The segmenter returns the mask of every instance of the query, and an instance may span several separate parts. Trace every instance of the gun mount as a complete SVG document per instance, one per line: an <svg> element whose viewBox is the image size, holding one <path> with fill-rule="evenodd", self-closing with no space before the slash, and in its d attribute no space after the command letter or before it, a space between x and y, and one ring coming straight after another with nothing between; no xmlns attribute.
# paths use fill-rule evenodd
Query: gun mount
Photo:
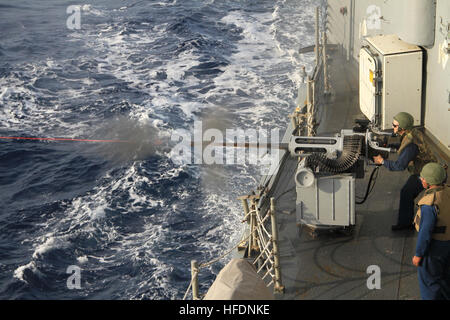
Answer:
<svg viewBox="0 0 450 320"><path fill-rule="evenodd" d="M386 159L393 150L385 147L387 134L368 127L368 123L358 122L359 128L341 130L341 132L329 137L316 137L292 136L289 145L289 151L291 155L299 157L299 164L295 176L297 198L296 203L297 224L306 226L314 230L319 229L334 229L338 228L349 229L356 224L355 217L355 179L362 179L365 175L365 166L374 165L369 162L374 155L380 154Z"/></svg>

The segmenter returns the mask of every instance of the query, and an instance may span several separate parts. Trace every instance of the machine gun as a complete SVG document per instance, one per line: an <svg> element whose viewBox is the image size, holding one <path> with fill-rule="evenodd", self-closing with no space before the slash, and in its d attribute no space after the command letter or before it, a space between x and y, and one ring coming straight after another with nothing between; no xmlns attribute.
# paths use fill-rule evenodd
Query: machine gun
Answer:
<svg viewBox="0 0 450 320"><path fill-rule="evenodd" d="M362 202L358 202L355 193L355 180L364 178L366 171L366 167L375 165L371 162L372 156L381 155L385 160L393 150L387 147L387 137L393 134L381 132L367 120L356 120L357 126L352 129L343 129L338 133L331 136L301 136L291 135L289 143L259 145L258 143L214 142L212 146L236 148L276 148L288 151L291 156L300 158L294 177L297 197L296 206L297 224L307 226L313 229L348 229L355 225L355 205L364 202L372 187L371 183L378 166L372 172L366 192ZM193 141L191 147L204 142Z"/></svg>
<svg viewBox="0 0 450 320"><path fill-rule="evenodd" d="M327 137L291 136L288 149L291 155L299 157L299 164L295 174L296 192L297 196L296 203L297 224L309 227L312 231L316 232L320 229L336 229L351 230L356 223L355 218L355 204L364 202L372 187L371 183L378 166L373 169L363 202L357 202L355 192L355 179L362 179L365 175L366 167L375 165L371 162L372 156L381 155L385 159L395 150L386 147L387 143L387 137L390 133L379 132L376 128L371 127L368 120L357 120L358 126L352 129L345 129L333 136Z"/></svg>

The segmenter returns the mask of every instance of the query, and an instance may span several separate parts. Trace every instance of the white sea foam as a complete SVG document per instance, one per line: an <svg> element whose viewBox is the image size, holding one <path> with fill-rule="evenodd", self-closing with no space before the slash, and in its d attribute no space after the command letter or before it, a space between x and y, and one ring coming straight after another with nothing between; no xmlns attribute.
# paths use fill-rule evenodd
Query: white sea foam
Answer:
<svg viewBox="0 0 450 320"><path fill-rule="evenodd" d="M36 247L32 256L35 259L37 259L46 253L54 249L63 249L69 247L70 244L63 238L65 237L58 237L54 236L51 234L45 236L49 238L46 238L45 242L41 244Z"/></svg>
<svg viewBox="0 0 450 320"><path fill-rule="evenodd" d="M56 70L62 66L53 60L49 60L44 64L26 64L19 70L13 73L9 77L0 78L0 87L7 88L0 94L0 125L13 130L25 132L30 135L44 133L50 136L66 133L71 136L82 135L86 132L89 127L88 123L81 121L65 120L72 118L72 111L61 107L61 105L67 103L68 99L74 99L87 94L73 89L62 89L58 91L58 95L46 89L36 87L32 87L38 79L49 78L50 80L57 79Z"/></svg>
<svg viewBox="0 0 450 320"><path fill-rule="evenodd" d="M230 89L239 96L228 98L230 108L245 102L244 107L234 108L244 123L256 125L276 126L287 121L287 113L294 108L296 90L302 80L301 75L301 69L304 65L307 71L311 71L313 64L313 55L301 55L297 53L299 48L313 43L313 36L306 32L306 23L313 21L314 14L313 3L305 3L303 10L298 10L298 1L283 0L275 2L273 13L250 13L236 10L231 12L220 21L241 28L244 38L238 42L238 51L231 56L229 65L223 68L223 73L214 79L216 88L207 93L214 100L227 102L220 97L226 89ZM249 97L239 95L240 91L244 93ZM268 114L272 114L271 119L267 119Z"/></svg>
<svg viewBox="0 0 450 320"><path fill-rule="evenodd" d="M77 262L81 264L84 264L88 262L89 260L87 256L86 255L82 255L84 256L77 257Z"/></svg>
<svg viewBox="0 0 450 320"><path fill-rule="evenodd" d="M99 33L95 32L89 35L87 45L98 52L98 72L103 73L109 73L141 91L149 97L148 102L145 109L134 107L130 114L140 114L139 118L146 117L151 110L161 116L166 112L167 108L178 106L190 119L194 112L206 106L205 102L193 102L182 97L178 92L178 87L174 85L174 82L184 83L186 87L199 85L202 81L185 73L190 69L199 65L199 55L195 54L193 50L182 51L176 59L166 61L159 67L149 70L145 67L140 72L138 67L156 61L160 61L159 55L154 56L146 49L146 59L137 65L130 61L129 57L136 53L141 53L142 46L148 49L148 45L163 40L166 36L167 23L153 27L153 32L142 34L122 34L123 29L117 25L105 25L101 28ZM166 80L156 80L159 73L166 74ZM148 83L156 83L149 87ZM204 101L199 97L198 101Z"/></svg>
<svg viewBox="0 0 450 320"><path fill-rule="evenodd" d="M26 282L26 281L24 278L24 274L25 270L30 270L34 273L38 273L38 270L34 261L31 262L25 265L17 267L12 275L19 280Z"/></svg>
<svg viewBox="0 0 450 320"><path fill-rule="evenodd" d="M250 15L246 13L238 11L232 11L220 21L225 23L234 25L242 29L244 38L238 42L238 51L232 55L230 64L224 68L223 73L214 79L216 88L209 92L209 96L217 98L225 88L229 88L236 93L243 92L249 96L236 97L232 98L232 102L243 101L247 101L249 107L236 109L236 112L241 116L245 113L249 114L244 121L248 123L257 123L259 118L266 115L271 112L274 105L284 105L289 104L289 94L279 95L280 91L287 93L287 90L280 86L278 89L277 79L272 75L280 73L275 71L273 67L284 62L283 57L276 48L273 37L270 31L270 25L274 23L273 16L269 13L254 14ZM233 108L233 104L229 107Z"/></svg>
<svg viewBox="0 0 450 320"><path fill-rule="evenodd" d="M103 16L105 15L105 11L104 11L99 8L93 8L91 4L85 4L80 7L82 8L80 8L83 13L84 14L88 14L98 16Z"/></svg>

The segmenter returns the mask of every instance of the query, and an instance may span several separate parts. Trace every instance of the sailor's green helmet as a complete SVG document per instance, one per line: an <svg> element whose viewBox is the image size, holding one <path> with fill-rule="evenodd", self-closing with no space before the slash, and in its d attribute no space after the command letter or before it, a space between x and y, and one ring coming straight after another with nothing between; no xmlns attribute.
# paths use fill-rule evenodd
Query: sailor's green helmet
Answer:
<svg viewBox="0 0 450 320"><path fill-rule="evenodd" d="M406 130L411 130L413 127L414 123L414 119L412 115L406 112L401 112L394 116L394 119L399 123L399 127Z"/></svg>
<svg viewBox="0 0 450 320"><path fill-rule="evenodd" d="M443 183L446 179L446 172L444 168L439 164L434 162L433 162L426 164L422 169L420 175L429 185L439 185Z"/></svg>

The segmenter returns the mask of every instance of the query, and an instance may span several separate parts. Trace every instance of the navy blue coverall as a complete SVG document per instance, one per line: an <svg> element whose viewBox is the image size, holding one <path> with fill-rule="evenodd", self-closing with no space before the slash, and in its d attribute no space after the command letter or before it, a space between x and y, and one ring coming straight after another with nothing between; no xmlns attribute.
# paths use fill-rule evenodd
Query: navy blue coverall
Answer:
<svg viewBox="0 0 450 320"><path fill-rule="evenodd" d="M418 268L418 273L420 293L423 300L450 300L450 241L440 241L432 239L432 233L436 223L437 218L435 208L427 205L421 205L421 216L419 232L416 247L416 251L415 255L422 258L421 264Z"/></svg>
<svg viewBox="0 0 450 320"><path fill-rule="evenodd" d="M414 200L423 190L422 184L418 175L411 175L401 189L400 198L399 212L397 225L405 226L412 225L415 211L414 208ZM396 161L388 160L384 160L384 166L391 171L402 171L407 169L409 162L415 159L415 158L419 153L419 149L417 145L413 143L409 143L403 150Z"/></svg>

